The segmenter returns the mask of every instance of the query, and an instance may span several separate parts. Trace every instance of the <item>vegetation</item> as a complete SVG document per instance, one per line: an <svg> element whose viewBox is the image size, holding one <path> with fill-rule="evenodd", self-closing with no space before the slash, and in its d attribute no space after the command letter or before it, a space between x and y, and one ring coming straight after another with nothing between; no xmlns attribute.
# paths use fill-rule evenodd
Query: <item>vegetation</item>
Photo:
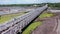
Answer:
<svg viewBox="0 0 60 34"><path fill-rule="evenodd" d="M60 8L60 3L47 3L49 7L56 7Z"/></svg>
<svg viewBox="0 0 60 34"><path fill-rule="evenodd" d="M26 29L25 30L22 34L30 34L30 31L34 30L38 25L41 25L41 22L32 22L34 23L30 24L28 28Z"/></svg>
<svg viewBox="0 0 60 34"><path fill-rule="evenodd" d="M30 32L34 30L37 26L42 24L42 22L40 21L33 21L35 22L31 22L33 23L29 25L25 30L25 32L24 30L22 34L30 34ZM37 18L39 18L50 17L54 15L52 13L44 12Z"/></svg>
<svg viewBox="0 0 60 34"><path fill-rule="evenodd" d="M25 13L24 12L20 12L20 13L11 14L3 15L0 17L0 24L4 23L9 20L16 17L21 15Z"/></svg>
<svg viewBox="0 0 60 34"><path fill-rule="evenodd" d="M0 5L0 7L6 6L7 7L12 6L10 7L15 6L23 6L21 7L26 6L34 6L32 5L44 6L46 4L48 4L49 7L58 7L59 8L60 7L60 3L43 3L41 4L14 4L4 5Z"/></svg>
<svg viewBox="0 0 60 34"><path fill-rule="evenodd" d="M10 4L8 5L0 5L0 7L7 7L12 6L10 7L17 6L22 6L20 7L27 6L31 6L35 5L42 6L46 4Z"/></svg>
<svg viewBox="0 0 60 34"><path fill-rule="evenodd" d="M38 17L41 18L50 17L54 15L54 14L46 12L44 12Z"/></svg>

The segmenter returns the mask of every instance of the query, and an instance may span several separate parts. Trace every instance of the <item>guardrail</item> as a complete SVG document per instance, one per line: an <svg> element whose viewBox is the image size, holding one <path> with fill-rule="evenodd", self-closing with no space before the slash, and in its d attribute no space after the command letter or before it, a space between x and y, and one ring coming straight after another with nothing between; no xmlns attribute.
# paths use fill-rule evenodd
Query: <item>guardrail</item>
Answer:
<svg viewBox="0 0 60 34"><path fill-rule="evenodd" d="M16 34L17 32L21 32L21 28L22 29L27 25L35 18L37 18L35 17L41 13L41 12L47 8L47 5L45 5L45 6L34 9L27 13L23 15L19 16L16 18L14 18L7 22L3 24L0 24L0 34Z"/></svg>

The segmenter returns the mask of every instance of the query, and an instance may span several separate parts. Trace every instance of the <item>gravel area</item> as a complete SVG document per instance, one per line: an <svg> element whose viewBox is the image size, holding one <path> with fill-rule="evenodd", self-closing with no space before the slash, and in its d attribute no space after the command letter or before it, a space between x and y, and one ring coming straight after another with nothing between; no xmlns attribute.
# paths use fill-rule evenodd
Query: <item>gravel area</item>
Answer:
<svg viewBox="0 0 60 34"><path fill-rule="evenodd" d="M60 25L59 22L60 24L60 20L58 23L59 17L60 19L60 14L58 13L56 13L56 15L52 17L46 18L45 18L41 20L43 24L37 27L35 27L37 28L32 31L31 30L31 34L60 34L59 32L60 32L59 28L60 28L60 27L57 27Z"/></svg>

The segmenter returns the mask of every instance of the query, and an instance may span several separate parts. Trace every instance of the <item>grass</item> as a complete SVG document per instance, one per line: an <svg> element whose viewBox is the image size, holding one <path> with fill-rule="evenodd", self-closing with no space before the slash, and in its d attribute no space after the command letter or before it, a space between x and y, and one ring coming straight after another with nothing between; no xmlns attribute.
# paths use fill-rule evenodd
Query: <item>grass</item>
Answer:
<svg viewBox="0 0 60 34"><path fill-rule="evenodd" d="M34 21L33 23L28 26L25 30L25 32L24 30L22 34L31 34L29 33L37 27L37 26L42 24L42 22L40 21ZM41 18L50 17L54 15L52 13L44 12L37 18Z"/></svg>
<svg viewBox="0 0 60 34"><path fill-rule="evenodd" d="M1 24L13 18L21 15L25 13L23 12L19 13L12 14L2 15L0 18L0 24Z"/></svg>
<svg viewBox="0 0 60 34"><path fill-rule="evenodd" d="M39 17L40 18L50 17L54 15L54 14L46 12L42 13Z"/></svg>
<svg viewBox="0 0 60 34"><path fill-rule="evenodd" d="M30 34L30 31L34 30L37 26L41 24L41 22L33 22L32 25L31 23L27 29L25 29L25 32L24 30L22 34Z"/></svg>

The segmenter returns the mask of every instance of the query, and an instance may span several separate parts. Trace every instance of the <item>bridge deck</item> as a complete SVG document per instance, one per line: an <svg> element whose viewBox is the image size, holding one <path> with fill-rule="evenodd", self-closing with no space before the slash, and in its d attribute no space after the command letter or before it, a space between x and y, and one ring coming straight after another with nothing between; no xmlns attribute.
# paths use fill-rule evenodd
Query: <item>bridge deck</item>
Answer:
<svg viewBox="0 0 60 34"><path fill-rule="evenodd" d="M23 15L19 16L15 18L14 18L8 22L0 25L0 34L15 34L20 31L21 33L21 29L22 29L27 25L35 18L44 10L48 7L47 6L46 4L45 6L34 9L33 9L29 12ZM7 27L7 25L8 25L8 26Z"/></svg>

